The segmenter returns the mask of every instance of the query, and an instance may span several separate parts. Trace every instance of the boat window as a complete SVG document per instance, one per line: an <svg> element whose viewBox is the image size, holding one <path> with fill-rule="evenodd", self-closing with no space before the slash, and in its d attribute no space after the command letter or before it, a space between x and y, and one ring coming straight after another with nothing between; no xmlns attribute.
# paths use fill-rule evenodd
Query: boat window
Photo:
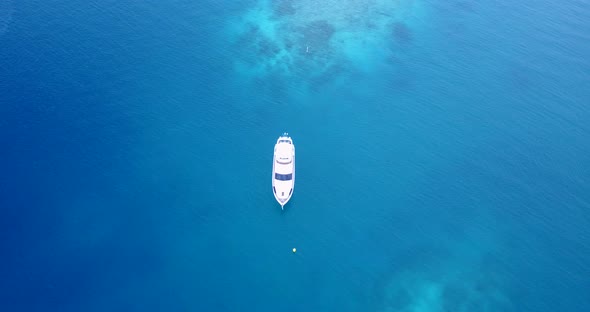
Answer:
<svg viewBox="0 0 590 312"><path fill-rule="evenodd" d="M275 173L275 179L278 180L283 181L287 181L292 180L292 174L283 174Z"/></svg>
<svg viewBox="0 0 590 312"><path fill-rule="evenodd" d="M287 164L291 163L291 159L289 158L281 157L283 158L279 158L278 157L277 162L283 164Z"/></svg>
<svg viewBox="0 0 590 312"><path fill-rule="evenodd" d="M290 141L286 140L279 140L279 143L285 142L286 143L292 143Z"/></svg>

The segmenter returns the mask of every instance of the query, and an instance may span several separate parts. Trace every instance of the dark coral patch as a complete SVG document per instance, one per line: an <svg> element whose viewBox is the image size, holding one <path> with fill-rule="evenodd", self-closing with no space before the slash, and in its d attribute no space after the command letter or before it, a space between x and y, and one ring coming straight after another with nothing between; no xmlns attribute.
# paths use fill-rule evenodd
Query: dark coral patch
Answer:
<svg viewBox="0 0 590 312"><path fill-rule="evenodd" d="M277 16L284 16L293 15L296 13L296 9L293 5L294 0L278 0L273 3L273 13Z"/></svg>
<svg viewBox="0 0 590 312"><path fill-rule="evenodd" d="M410 29L403 23L399 22L395 22L397 23L394 23L392 33L393 31L393 36L396 42L400 44L408 44L412 42L413 40L413 36Z"/></svg>
<svg viewBox="0 0 590 312"><path fill-rule="evenodd" d="M280 52L280 50L279 46L270 40L265 38L261 38L258 42L258 51L259 55L266 57L273 57Z"/></svg>
<svg viewBox="0 0 590 312"><path fill-rule="evenodd" d="M250 45L254 42L261 36L260 33L259 27L255 25L248 25L246 30L243 34L239 36L237 42L235 42L238 48L242 47L246 47Z"/></svg>
<svg viewBox="0 0 590 312"><path fill-rule="evenodd" d="M306 45L309 45L317 47L320 46L324 46L328 44L330 39L335 32L335 28L331 24L324 20L318 20L320 21L315 21L302 28L301 32Z"/></svg>

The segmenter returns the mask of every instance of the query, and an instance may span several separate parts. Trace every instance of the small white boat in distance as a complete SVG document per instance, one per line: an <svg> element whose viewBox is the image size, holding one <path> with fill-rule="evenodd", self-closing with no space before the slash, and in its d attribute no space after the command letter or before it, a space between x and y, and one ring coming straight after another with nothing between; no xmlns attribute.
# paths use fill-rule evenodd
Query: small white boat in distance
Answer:
<svg viewBox="0 0 590 312"><path fill-rule="evenodd" d="M273 193L276 199L280 204L282 209L284 209L284 205L289 201L293 193L295 177L295 148L292 140L286 132L278 138L274 150L272 179Z"/></svg>

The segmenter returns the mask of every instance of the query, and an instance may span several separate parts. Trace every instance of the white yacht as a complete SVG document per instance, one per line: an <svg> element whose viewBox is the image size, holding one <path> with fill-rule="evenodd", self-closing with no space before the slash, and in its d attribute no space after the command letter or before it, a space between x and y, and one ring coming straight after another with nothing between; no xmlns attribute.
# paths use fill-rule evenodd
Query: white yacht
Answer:
<svg viewBox="0 0 590 312"><path fill-rule="evenodd" d="M274 150L272 178L273 193L276 199L280 204L282 209L284 209L284 205L290 200L293 192L295 179L295 148L292 140L286 132L278 138Z"/></svg>

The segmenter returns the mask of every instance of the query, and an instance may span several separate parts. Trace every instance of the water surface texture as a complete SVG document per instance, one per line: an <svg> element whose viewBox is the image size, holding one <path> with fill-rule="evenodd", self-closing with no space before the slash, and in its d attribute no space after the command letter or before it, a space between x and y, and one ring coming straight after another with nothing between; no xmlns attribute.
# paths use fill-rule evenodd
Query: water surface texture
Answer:
<svg viewBox="0 0 590 312"><path fill-rule="evenodd" d="M590 305L590 5L587 1L377 0L338 1L334 0L146 1L0 0L0 311L326 311L431 312L440 311L589 311ZM293 137L297 150L297 180L293 197L283 212L271 193L272 145L285 130Z"/></svg>

